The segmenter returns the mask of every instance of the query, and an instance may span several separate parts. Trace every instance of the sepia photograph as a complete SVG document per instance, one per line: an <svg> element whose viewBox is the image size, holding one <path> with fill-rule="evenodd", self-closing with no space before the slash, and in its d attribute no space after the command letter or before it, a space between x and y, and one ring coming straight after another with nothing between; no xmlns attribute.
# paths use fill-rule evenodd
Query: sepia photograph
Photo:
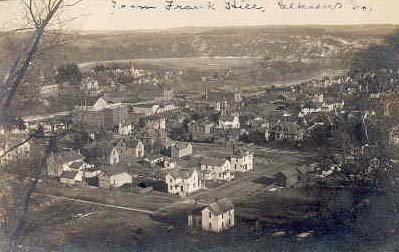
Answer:
<svg viewBox="0 0 399 252"><path fill-rule="evenodd" d="M399 1L395 0L0 0L0 252L253 252L399 252Z"/></svg>

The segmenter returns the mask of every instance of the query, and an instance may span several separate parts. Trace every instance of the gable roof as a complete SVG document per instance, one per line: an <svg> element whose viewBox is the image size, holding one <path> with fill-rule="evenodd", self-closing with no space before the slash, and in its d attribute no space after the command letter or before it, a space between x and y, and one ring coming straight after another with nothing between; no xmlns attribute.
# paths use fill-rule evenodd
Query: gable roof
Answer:
<svg viewBox="0 0 399 252"><path fill-rule="evenodd" d="M234 206L231 200L226 198L223 199L219 200L218 200L208 205L205 209L207 209L213 213L215 215L219 215L226 212L232 210L230 209L234 209Z"/></svg>
<svg viewBox="0 0 399 252"><path fill-rule="evenodd" d="M113 96L105 95L101 97L108 103L112 103L111 104L124 102L126 100L125 97L119 96Z"/></svg>
<svg viewBox="0 0 399 252"><path fill-rule="evenodd" d="M207 158L209 159L205 159L201 161L201 165L219 166L217 167L219 167L224 165L226 161L228 161L227 159L217 158Z"/></svg>
<svg viewBox="0 0 399 252"><path fill-rule="evenodd" d="M126 172L127 174L128 172L128 167L122 164L117 164L119 165L104 165L100 167L100 170L104 172L106 175L111 176L121 174Z"/></svg>
<svg viewBox="0 0 399 252"><path fill-rule="evenodd" d="M105 145L105 147L107 151L107 152L111 152L115 147L120 146L120 144L125 144L126 147L127 143L126 139L122 138L119 139L114 140L112 140Z"/></svg>
<svg viewBox="0 0 399 252"><path fill-rule="evenodd" d="M76 176L78 172L76 171L63 171L60 177L62 178L69 179L75 179Z"/></svg>
<svg viewBox="0 0 399 252"><path fill-rule="evenodd" d="M235 157L243 157L249 155L253 155L253 153L251 151L243 149L244 148L239 148L233 151L235 152L230 156Z"/></svg>
<svg viewBox="0 0 399 252"><path fill-rule="evenodd" d="M84 163L83 161L73 161L69 166L70 168L75 169L79 169Z"/></svg>
<svg viewBox="0 0 399 252"><path fill-rule="evenodd" d="M97 100L103 96L103 94L99 94L101 95L92 96L88 96L84 97L84 101L87 106L93 106L97 101Z"/></svg>
<svg viewBox="0 0 399 252"><path fill-rule="evenodd" d="M61 152L51 153L49 158L53 158L56 163L61 164L67 163L73 161L79 160L83 160L84 158L79 152L75 151L63 151Z"/></svg>
<svg viewBox="0 0 399 252"><path fill-rule="evenodd" d="M176 169L168 173L168 174L176 179L179 178L183 179L187 179L190 178L195 170L196 169L191 169L179 168L181 169Z"/></svg>
<svg viewBox="0 0 399 252"><path fill-rule="evenodd" d="M188 146L192 144L189 142L177 142L173 144L172 147L174 147L178 149L184 149L188 147Z"/></svg>
<svg viewBox="0 0 399 252"><path fill-rule="evenodd" d="M133 139L129 140L127 142L127 147L130 148L136 148L139 143L143 144L141 140Z"/></svg>

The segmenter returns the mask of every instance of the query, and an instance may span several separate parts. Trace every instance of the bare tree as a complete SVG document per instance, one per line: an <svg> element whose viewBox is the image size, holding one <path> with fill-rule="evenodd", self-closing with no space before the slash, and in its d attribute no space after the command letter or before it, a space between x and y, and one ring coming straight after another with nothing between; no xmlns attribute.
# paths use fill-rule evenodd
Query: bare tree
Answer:
<svg viewBox="0 0 399 252"><path fill-rule="evenodd" d="M5 154L14 150L24 143L29 142L36 145L35 149L39 152L35 154L35 160L20 160L16 163L0 166L0 250L6 252L16 251L21 238L24 226L28 217L31 196L35 189L39 180L45 172L46 166L46 161L52 147L58 138L64 136L64 134L48 136L33 132L24 140L7 150ZM57 22L57 18L66 8L75 6L83 0L21 0L21 4L26 12L27 22L27 26L6 33L6 35L18 33L22 31L27 32L28 38L21 51L15 52L15 57L3 83L0 87L0 126L6 128L11 121L10 114L10 106L16 96L17 91L30 68L34 67L34 59L41 54L40 50L43 45L43 38L46 33L55 33L49 30L50 26ZM41 49L49 50L53 49L62 44L60 39L59 33L48 47Z"/></svg>
<svg viewBox="0 0 399 252"><path fill-rule="evenodd" d="M27 15L28 30L32 29L33 33L28 44L16 57L0 90L0 102L1 106L0 119L0 123L4 125L10 123L10 105L20 85L38 52L43 37L48 28L59 13L65 8L75 6L83 0L77 0L68 4L66 0L23 0L22 3L24 5Z"/></svg>

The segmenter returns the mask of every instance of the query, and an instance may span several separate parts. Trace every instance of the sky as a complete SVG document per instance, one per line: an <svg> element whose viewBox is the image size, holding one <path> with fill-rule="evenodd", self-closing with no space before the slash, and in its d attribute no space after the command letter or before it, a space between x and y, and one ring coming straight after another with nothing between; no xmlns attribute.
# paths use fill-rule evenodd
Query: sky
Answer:
<svg viewBox="0 0 399 252"><path fill-rule="evenodd" d="M205 0L84 0L77 6L67 8L59 18L63 28L84 31L117 31L151 29L162 29L193 26L233 26L256 25L299 25L308 24L331 25L356 24L399 24L399 0L291 0L211 0L210 4ZM0 1L0 26L3 31L23 26L26 19L20 0ZM226 2L236 3L236 7L249 5L252 9L226 9ZM202 9L188 10L181 10L186 5ZM166 9L167 5L166 1L175 1L171 5L171 10ZM144 5L152 9L141 9ZM208 6L213 7L208 10Z"/></svg>

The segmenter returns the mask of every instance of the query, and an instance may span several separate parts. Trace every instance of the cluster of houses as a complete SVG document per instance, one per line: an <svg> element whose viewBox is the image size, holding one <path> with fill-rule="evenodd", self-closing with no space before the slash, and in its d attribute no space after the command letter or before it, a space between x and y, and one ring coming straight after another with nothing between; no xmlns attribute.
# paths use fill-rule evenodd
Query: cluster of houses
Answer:
<svg viewBox="0 0 399 252"><path fill-rule="evenodd" d="M180 70L158 70L154 69L148 70L136 65L132 62L131 62L127 64L112 65L102 64L94 66L81 67L84 77L81 84L81 89L88 94L98 94L103 91L119 90L123 90L125 84L133 85L154 86L172 82L181 77L185 73Z"/></svg>
<svg viewBox="0 0 399 252"><path fill-rule="evenodd" d="M70 112L64 112L43 116L34 116L22 118L24 125L30 130L40 128L52 133L60 130L69 131L74 120L80 120L90 140L80 146L66 146L71 149L63 150L51 154L48 161L48 176L56 178L67 185L80 184L111 188L129 187L158 188L171 194L184 197L204 188L210 181L232 181L237 173L249 172L254 169L254 156L250 151L234 147L239 143L242 136L254 129L259 129L263 131L265 141L282 141L287 140L296 142L303 141L310 130L328 121L322 115L329 113L336 113L343 108L344 103L337 100L334 104L326 95L314 92L310 95L293 89L283 89L275 91L277 99L268 99L277 109L265 117L247 115L246 105L251 103L251 99L243 96L238 92L214 90L210 91L205 87L200 95L177 95L170 89L165 89L163 99L137 103L128 102L123 96L99 95L87 96L83 105ZM214 148L221 145L233 149L228 155L205 155L193 152L193 147L197 142L210 144ZM320 108L316 111L308 110L304 101L309 101ZM271 94L265 93L259 100ZM295 114L293 108L297 109Z"/></svg>
<svg viewBox="0 0 399 252"><path fill-rule="evenodd" d="M248 151L238 151L227 158L205 158L195 159L193 156L192 144L179 142L173 143L170 147L170 152L169 156L157 155L159 156L146 156L144 144L139 140L121 138L117 141L105 149L104 163L96 165L85 162L85 158L79 151L71 150L66 150L50 154L47 162L48 166L48 176L59 179L60 182L69 185L87 185L96 186L104 188L119 188L129 186L144 186L155 187L156 183L163 185L159 189L174 195L184 197L199 190L204 188L206 181L229 181L233 179L236 172L247 172L253 170L253 154Z"/></svg>
<svg viewBox="0 0 399 252"><path fill-rule="evenodd" d="M170 89L163 90L163 98L150 101L137 103L128 102L123 95L100 94L96 80L88 77L82 81L86 91L92 91L75 110L40 116L32 116L21 118L19 123L25 130L4 130L0 132L0 155L16 143L24 139L28 131L40 129L45 133L66 132L70 131L74 122L80 122L81 128L88 137L78 145L70 145L66 144L49 155L47 162L47 175L69 186L92 186L109 189L123 188L128 189L137 188L142 191L158 190L181 197L190 196L216 182L227 183L236 178L236 174L254 170L254 154L244 147L238 148L244 141L254 141L261 140L267 143L279 142L302 143L311 138L313 133L331 126L335 123L333 119L350 110L344 96L337 94L341 85L347 85L353 81L346 79L313 81L287 88L273 88L257 96L243 95L239 92L203 89L201 94L176 94ZM200 206L191 213L188 220L189 226L209 231L220 232L234 226L234 206L230 200L222 199L205 206ZM272 181L286 187L292 186L308 177L308 174L315 174L314 178L327 178L333 173L342 171L345 164L355 163L347 154L344 161L329 164L322 168L313 166L289 167L276 172L272 177L259 177L259 183L268 184ZM30 154L31 143L27 142L0 158L0 165ZM196 147L204 143L215 149L222 147L232 150L228 153L213 153L196 151ZM393 127L389 136L389 142L393 145L399 145L399 127ZM116 75L131 75L138 78L142 76L140 72L129 70L130 72L115 72ZM379 160L370 158L365 165L371 169ZM261 133L254 139L248 138L254 132ZM264 107L272 107L271 111L263 111ZM353 157L361 156L353 153ZM380 99L378 95L374 99Z"/></svg>
<svg viewBox="0 0 399 252"><path fill-rule="evenodd" d="M254 132L263 134L263 139L265 143L285 142L296 144L311 141L312 137L317 130L331 126L332 119L338 115L345 112L345 99L329 91L318 82L308 82L292 87L275 88L267 91L259 96L246 98L246 102L250 106L243 107L241 115L241 124L242 134L249 135ZM264 107L270 110L267 114L260 114L253 111L253 107L260 109Z"/></svg>

